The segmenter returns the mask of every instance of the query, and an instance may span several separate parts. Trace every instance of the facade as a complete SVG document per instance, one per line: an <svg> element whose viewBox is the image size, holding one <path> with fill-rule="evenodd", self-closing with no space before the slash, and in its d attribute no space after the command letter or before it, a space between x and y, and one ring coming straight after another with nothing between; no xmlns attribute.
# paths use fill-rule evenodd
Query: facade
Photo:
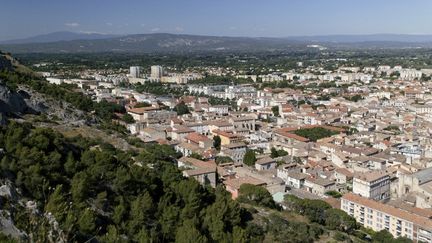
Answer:
<svg viewBox="0 0 432 243"><path fill-rule="evenodd" d="M268 170L275 169L277 165L277 163L275 159L269 157L265 157L265 158L260 159L255 162L255 169L259 171L262 170Z"/></svg>
<svg viewBox="0 0 432 243"><path fill-rule="evenodd" d="M341 209L356 219L356 221L364 226L364 227L369 228L375 231L387 230L396 238L401 236L411 239L415 242L425 242L432 243L432 218L430 213L422 213L418 214L413 212L409 212L401 209L353 194L349 193L344 195L341 200Z"/></svg>
<svg viewBox="0 0 432 243"><path fill-rule="evenodd" d="M128 110L128 114L129 114L133 117L135 121L140 122L145 122L150 120L163 121L167 121L173 118L177 117L177 113L173 111L163 110L158 110L151 107L144 107L142 108L135 108Z"/></svg>
<svg viewBox="0 0 432 243"><path fill-rule="evenodd" d="M201 148L208 149L212 147L213 145L213 140L209 139L207 136L194 132L190 133L185 137L185 140L189 143L195 144Z"/></svg>
<svg viewBox="0 0 432 243"><path fill-rule="evenodd" d="M243 141L243 136L236 134L222 131L216 130L214 130L213 133L214 136L219 136L221 140L221 145L227 145L235 143L239 143Z"/></svg>
<svg viewBox="0 0 432 243"><path fill-rule="evenodd" d="M309 176L305 174L304 173L291 171L287 174L286 185L287 185L292 188L299 189L304 187L305 181L305 179Z"/></svg>
<svg viewBox="0 0 432 243"><path fill-rule="evenodd" d="M183 169L183 176L187 177L191 177L198 181L201 185L209 185L216 188L216 165L211 162L206 162L201 160L185 157L183 157L178 160L178 167Z"/></svg>
<svg viewBox="0 0 432 243"><path fill-rule="evenodd" d="M134 78L138 78L140 77L140 73L141 67L137 66L131 66L130 69L130 77Z"/></svg>
<svg viewBox="0 0 432 243"><path fill-rule="evenodd" d="M231 158L235 163L240 164L243 162L244 155L246 154L246 149L247 147L245 143L230 143L232 144L224 145L222 147L222 154L227 156Z"/></svg>
<svg viewBox="0 0 432 243"><path fill-rule="evenodd" d="M386 172L382 171L374 171L372 172L362 173L354 176L353 183L353 193L360 195L366 198L372 199L378 201L382 200L386 200L390 198L390 176Z"/></svg>
<svg viewBox="0 0 432 243"><path fill-rule="evenodd" d="M235 129L246 129L252 132L256 131L255 130L255 120L253 117L249 117L245 116L243 117L238 117L230 118L230 123L232 123Z"/></svg>
<svg viewBox="0 0 432 243"><path fill-rule="evenodd" d="M338 184L344 184L351 183L353 179L353 174L348 170L344 168L338 168L337 170L336 168L334 175L335 179Z"/></svg>
<svg viewBox="0 0 432 243"><path fill-rule="evenodd" d="M163 75L163 67L158 65L154 65L156 66L151 66L151 78L154 79L161 79Z"/></svg>
<svg viewBox="0 0 432 243"><path fill-rule="evenodd" d="M216 105L214 106L210 106L209 108L209 112L213 112L217 114L218 115L225 115L229 114L229 107L226 105Z"/></svg>
<svg viewBox="0 0 432 243"><path fill-rule="evenodd" d="M305 179L304 187L305 187L307 191L319 196L324 197L326 192L336 190L336 185L334 181L331 181L327 179L321 178L314 178L310 177Z"/></svg>
<svg viewBox="0 0 432 243"><path fill-rule="evenodd" d="M300 169L298 169L298 164L296 163L289 163L291 164L286 164L278 166L277 171L277 177L283 179L281 180L287 181L290 172L300 172Z"/></svg>
<svg viewBox="0 0 432 243"><path fill-rule="evenodd" d="M415 199L415 206L421 208L432 208L432 167L417 172L412 174L404 174L398 177L398 181L394 184L396 185L392 193L394 198L398 198L412 194Z"/></svg>

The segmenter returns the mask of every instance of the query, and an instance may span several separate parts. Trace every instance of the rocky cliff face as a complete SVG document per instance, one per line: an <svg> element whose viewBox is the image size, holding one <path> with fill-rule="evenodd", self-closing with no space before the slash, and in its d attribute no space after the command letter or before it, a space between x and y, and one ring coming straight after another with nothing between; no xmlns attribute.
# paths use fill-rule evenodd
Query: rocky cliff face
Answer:
<svg viewBox="0 0 432 243"><path fill-rule="evenodd" d="M82 120L84 116L83 112L75 109L69 104L60 100L54 100L40 93L34 91L25 85L20 85L16 88L11 89L6 84L5 80L0 80L0 124L5 124L6 117L15 116L21 116L27 114L44 114L49 119L53 118L67 122L74 122ZM0 51L0 71L6 70L12 72L17 71L14 69L21 67L21 69L26 69L16 61L12 56L5 54Z"/></svg>
<svg viewBox="0 0 432 243"><path fill-rule="evenodd" d="M27 114L44 114L49 119L54 119L63 123L83 123L86 115L80 110L75 109L69 104L65 102L51 99L24 86L19 86L17 91L10 90L0 79L0 124L5 124L7 117L21 116Z"/></svg>
<svg viewBox="0 0 432 243"><path fill-rule="evenodd" d="M29 113L31 114L35 114L44 110L43 104L33 102L30 100L31 96L27 92L23 90L13 91L0 82L0 113L6 114L10 113L19 114L25 114Z"/></svg>

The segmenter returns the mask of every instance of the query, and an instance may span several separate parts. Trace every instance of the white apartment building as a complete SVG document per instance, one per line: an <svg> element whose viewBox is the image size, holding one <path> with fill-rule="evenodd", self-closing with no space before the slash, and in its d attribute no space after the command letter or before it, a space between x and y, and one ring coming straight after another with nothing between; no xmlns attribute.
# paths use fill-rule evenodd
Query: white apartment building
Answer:
<svg viewBox="0 0 432 243"><path fill-rule="evenodd" d="M161 79L161 78L163 75L163 67L158 65L153 65L155 66L151 66L151 78L156 79Z"/></svg>
<svg viewBox="0 0 432 243"><path fill-rule="evenodd" d="M373 172L360 173L355 175L353 181L353 193L360 195L366 198L372 199L378 201L383 200L387 200L390 196L390 176L384 171L371 171Z"/></svg>
<svg viewBox="0 0 432 243"><path fill-rule="evenodd" d="M226 105L217 105L213 106L210 106L209 108L209 112L213 112L219 115L227 115L229 112L229 107Z"/></svg>
<svg viewBox="0 0 432 243"><path fill-rule="evenodd" d="M420 71L413 69L402 69L400 72L400 79L404 80L408 80L419 79L421 78L423 73Z"/></svg>
<svg viewBox="0 0 432 243"><path fill-rule="evenodd" d="M413 104L412 106L412 110L416 112L418 114L431 114L432 112L432 106L430 105L425 105Z"/></svg>
<svg viewBox="0 0 432 243"><path fill-rule="evenodd" d="M130 77L134 78L138 78L140 77L140 73L141 67L137 66L131 66L130 69Z"/></svg>
<svg viewBox="0 0 432 243"><path fill-rule="evenodd" d="M365 227L376 231L387 230L395 237L406 237L413 240L415 242L423 242L432 243L432 218L429 212L421 213L422 209L416 209L416 213L406 211L402 209L398 208L369 199L350 193L344 195L341 200L341 209L356 219L356 221Z"/></svg>

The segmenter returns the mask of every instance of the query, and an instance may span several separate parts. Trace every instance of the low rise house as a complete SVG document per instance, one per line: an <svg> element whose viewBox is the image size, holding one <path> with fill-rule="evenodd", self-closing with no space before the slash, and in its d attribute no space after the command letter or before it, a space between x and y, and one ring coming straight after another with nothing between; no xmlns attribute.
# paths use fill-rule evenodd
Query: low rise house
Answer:
<svg viewBox="0 0 432 243"><path fill-rule="evenodd" d="M195 132L193 132L187 134L184 139L188 143L194 144L200 147L201 148L208 149L212 147L213 145L213 141L206 136L203 135Z"/></svg>
<svg viewBox="0 0 432 243"><path fill-rule="evenodd" d="M234 143L238 143L242 141L243 141L244 137L241 135L225 131L215 130L213 132L214 137L215 136L219 136L221 140L221 145L228 145Z"/></svg>
<svg viewBox="0 0 432 243"><path fill-rule="evenodd" d="M343 168L339 168L335 170L334 175L337 184L343 184L352 183L353 177L353 173L348 170L349 169Z"/></svg>
<svg viewBox="0 0 432 243"><path fill-rule="evenodd" d="M229 157L237 164L241 164L243 163L243 159L246 152L247 147L246 144L241 142L242 143L233 143L225 145L222 146L221 150L221 154Z"/></svg>
<svg viewBox="0 0 432 243"><path fill-rule="evenodd" d="M321 178L319 178L309 177L305 179L304 187L305 187L307 191L317 195L320 196L324 197L326 192L336 190L336 186L335 182L327 179Z"/></svg>
<svg viewBox="0 0 432 243"><path fill-rule="evenodd" d="M255 162L255 166L256 170L260 171L261 170L266 170L275 169L277 165L277 161L274 159L269 157L265 157L260 159Z"/></svg>
<svg viewBox="0 0 432 243"><path fill-rule="evenodd" d="M289 164L285 164L278 166L277 170L277 174L276 174L278 178L280 178L286 182L288 180L288 176L290 172L300 172L300 168L299 164L295 163L287 163Z"/></svg>
<svg viewBox="0 0 432 243"><path fill-rule="evenodd" d="M183 169L183 176L187 177L191 177L197 180L200 184L205 185L209 185L216 188L216 183L217 179L216 174L216 165L214 161L208 162L188 157L183 157L178 160L178 167Z"/></svg>
<svg viewBox="0 0 432 243"><path fill-rule="evenodd" d="M306 178L310 177L306 174L300 172L292 171L287 174L286 185L292 188L294 188L299 189L304 187Z"/></svg>

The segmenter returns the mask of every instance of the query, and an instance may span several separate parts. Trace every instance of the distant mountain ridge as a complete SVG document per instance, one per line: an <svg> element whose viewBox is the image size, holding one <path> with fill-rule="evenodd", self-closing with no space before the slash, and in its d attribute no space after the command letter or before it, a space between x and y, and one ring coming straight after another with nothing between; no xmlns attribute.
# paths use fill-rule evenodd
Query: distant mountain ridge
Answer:
<svg viewBox="0 0 432 243"><path fill-rule="evenodd" d="M71 32L67 31L57 31L59 32L54 32L46 34L39 35L26 38L17 39L2 41L0 41L0 44L19 44L40 43L47 43L61 41L84 40L91 40L104 39L116 37L121 36L119 35L92 33Z"/></svg>
<svg viewBox="0 0 432 243"><path fill-rule="evenodd" d="M161 52L180 52L203 51L247 51L285 49L296 47L304 47L302 42L288 40L280 38L262 38L206 36L177 34L158 33L154 34L138 34L122 36L112 38L96 39L88 39L42 43L6 44L0 45L1 49L14 53L72 53L95 52L138 52L142 53Z"/></svg>
<svg viewBox="0 0 432 243"><path fill-rule="evenodd" d="M298 36L286 37L286 39L301 41L325 42L344 43L349 43L372 42L390 42L421 43L432 42L432 35L421 35L399 34L369 34L367 35L328 35L306 36Z"/></svg>
<svg viewBox="0 0 432 243"><path fill-rule="evenodd" d="M8 44L0 43L0 48L15 53L71 53L124 52L143 53L166 52L227 51L244 51L248 52L261 51L284 51L315 50L310 44L317 44L331 48L410 48L423 47L432 48L432 35L407 35L387 34L365 35L339 35L317 36L297 36L280 38L272 37L243 37L209 36L178 34L159 33L149 34L138 34L119 36L114 36L98 34L87 34L68 32L57 32L58 34L54 33L27 39L8 42Z"/></svg>

